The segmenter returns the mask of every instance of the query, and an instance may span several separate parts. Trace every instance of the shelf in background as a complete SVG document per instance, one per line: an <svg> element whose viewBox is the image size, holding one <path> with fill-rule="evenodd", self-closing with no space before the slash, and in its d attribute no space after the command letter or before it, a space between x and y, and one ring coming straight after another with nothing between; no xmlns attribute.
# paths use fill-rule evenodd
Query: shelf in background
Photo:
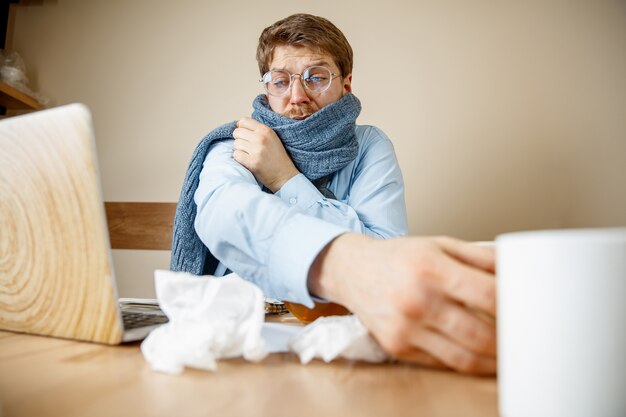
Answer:
<svg viewBox="0 0 626 417"><path fill-rule="evenodd" d="M0 106L2 106L8 110L38 110L44 107L36 100L32 97L18 90L4 82L0 81Z"/></svg>

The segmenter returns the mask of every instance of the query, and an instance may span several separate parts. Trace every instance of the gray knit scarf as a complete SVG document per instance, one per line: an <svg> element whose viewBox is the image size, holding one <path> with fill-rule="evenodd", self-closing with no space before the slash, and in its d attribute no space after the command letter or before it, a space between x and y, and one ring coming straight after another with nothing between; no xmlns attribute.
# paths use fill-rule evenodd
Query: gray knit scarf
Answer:
<svg viewBox="0 0 626 417"><path fill-rule="evenodd" d="M324 107L304 120L294 120L280 115L272 111L264 95L257 96L253 102L252 118L272 128L277 134L299 171L314 183L336 172L354 160L358 153L358 144L355 131L355 123L361 109L360 101L349 92L337 101ZM220 140L233 139L232 134L237 125L234 121L217 128L206 135L196 147L186 173L174 220L171 263L170 267L172 271L183 271L198 275L212 274L219 263L202 242L195 231L194 225L197 209L194 198L203 164L211 144Z"/></svg>

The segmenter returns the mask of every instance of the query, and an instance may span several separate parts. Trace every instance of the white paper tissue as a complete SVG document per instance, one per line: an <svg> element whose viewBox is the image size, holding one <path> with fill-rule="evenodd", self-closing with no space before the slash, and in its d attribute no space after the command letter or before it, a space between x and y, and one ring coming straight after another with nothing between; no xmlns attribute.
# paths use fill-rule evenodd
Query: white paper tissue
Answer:
<svg viewBox="0 0 626 417"><path fill-rule="evenodd" d="M372 338L366 328L354 314L347 316L337 316L321 317L307 326L289 342L290 349L298 354L301 362L305 364L316 358L329 362L339 357L354 360L373 362L383 362L389 358L377 342Z"/></svg>
<svg viewBox="0 0 626 417"><path fill-rule="evenodd" d="M213 371L217 369L217 360L238 357L251 361L260 361L270 352L283 352L292 351L298 353L301 363L306 364L316 357L328 362L340 357L348 359L375 362L385 361L388 357L355 315L322 317L307 326L275 323L264 323L264 296L258 287L234 274L218 278L210 276L200 277L186 273L157 270L155 274L156 293L161 308L168 317L169 322L154 330L141 345L142 354L154 370L170 373L181 373L185 366Z"/></svg>
<svg viewBox="0 0 626 417"><path fill-rule="evenodd" d="M157 270L155 274L156 293L161 308L168 317L169 322L152 331L141 346L142 353L153 369L170 373L180 373L185 366L208 370L216 370L216 359L244 356L248 361L261 361L268 353L261 335L264 318L264 298L259 288L234 274L219 278L207 276L201 277L185 273Z"/></svg>

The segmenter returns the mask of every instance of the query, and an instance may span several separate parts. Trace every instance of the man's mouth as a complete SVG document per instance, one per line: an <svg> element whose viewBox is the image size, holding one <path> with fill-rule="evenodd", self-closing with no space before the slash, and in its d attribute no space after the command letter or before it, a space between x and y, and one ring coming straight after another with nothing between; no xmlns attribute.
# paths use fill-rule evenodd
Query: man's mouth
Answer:
<svg viewBox="0 0 626 417"><path fill-rule="evenodd" d="M307 118L312 115L316 111L310 106L299 106L297 107L293 107L284 113L283 116L287 117L294 120L303 120Z"/></svg>

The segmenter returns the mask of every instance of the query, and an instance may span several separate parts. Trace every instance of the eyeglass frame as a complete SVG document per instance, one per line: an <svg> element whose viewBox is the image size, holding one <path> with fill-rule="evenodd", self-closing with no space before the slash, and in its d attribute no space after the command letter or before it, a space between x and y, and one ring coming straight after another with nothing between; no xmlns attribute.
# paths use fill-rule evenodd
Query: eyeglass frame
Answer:
<svg viewBox="0 0 626 417"><path fill-rule="evenodd" d="M331 69L322 65L312 65L312 66L305 68L302 73L297 73L293 74L289 71L285 69L280 69L270 70L265 73L259 81L261 83L262 83L265 90L268 94L274 97L282 97L288 95L292 88L293 84L293 78L298 75L302 84L305 90L313 94L319 95L327 91L330 87L334 79L344 77L340 74L333 73ZM330 74L330 80L326 88L320 91L314 91L309 88L303 78L303 74L305 74L312 69L310 68L323 68L327 70ZM289 85L285 91L285 92L279 95L273 94L269 91L267 85L269 82L264 81L268 74L279 71L287 73L289 76Z"/></svg>

